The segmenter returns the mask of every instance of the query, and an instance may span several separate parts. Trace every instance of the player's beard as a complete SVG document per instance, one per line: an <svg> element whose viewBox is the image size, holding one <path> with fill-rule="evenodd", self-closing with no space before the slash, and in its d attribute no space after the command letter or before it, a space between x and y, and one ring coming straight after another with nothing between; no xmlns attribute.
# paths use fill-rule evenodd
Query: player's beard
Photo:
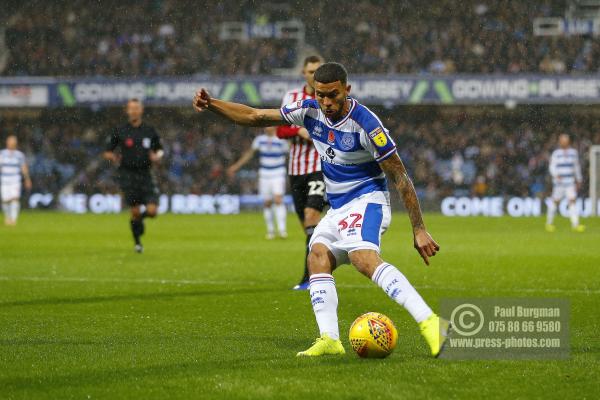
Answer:
<svg viewBox="0 0 600 400"><path fill-rule="evenodd" d="M338 111L334 114L332 115L331 120L334 121L340 121L338 120L342 119L346 100L345 96L344 99L339 102L337 102L338 107Z"/></svg>
<svg viewBox="0 0 600 400"><path fill-rule="evenodd" d="M338 121L344 117L344 108L346 105L346 99L344 96L344 99L340 101L337 102L338 108L338 112L333 116L333 120L336 121Z"/></svg>

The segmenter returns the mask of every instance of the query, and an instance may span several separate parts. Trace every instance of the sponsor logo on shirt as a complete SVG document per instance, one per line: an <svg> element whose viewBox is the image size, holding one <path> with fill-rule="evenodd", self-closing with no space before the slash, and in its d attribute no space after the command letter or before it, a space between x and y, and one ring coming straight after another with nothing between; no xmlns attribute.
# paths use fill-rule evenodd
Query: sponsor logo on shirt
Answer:
<svg viewBox="0 0 600 400"><path fill-rule="evenodd" d="M332 159L335 157L335 152L332 147L329 147L326 151L326 155Z"/></svg>
<svg viewBox="0 0 600 400"><path fill-rule="evenodd" d="M312 132L314 136L320 137L322 133L322 129L323 130L321 126L315 126L315 127Z"/></svg>

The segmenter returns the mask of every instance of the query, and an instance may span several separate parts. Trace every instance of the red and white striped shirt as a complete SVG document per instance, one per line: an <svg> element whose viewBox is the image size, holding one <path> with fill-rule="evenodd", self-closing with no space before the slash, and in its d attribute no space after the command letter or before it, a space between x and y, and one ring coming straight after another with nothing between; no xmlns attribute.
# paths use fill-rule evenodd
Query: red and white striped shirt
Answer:
<svg viewBox="0 0 600 400"><path fill-rule="evenodd" d="M282 139L290 139L290 147L288 171L288 175L304 175L319 171L321 171L321 164L319 156L314 146L311 141L303 139L297 134L300 127L296 126L279 126L277 130L277 136ZM314 98L314 96L308 94L304 87L291 90L287 92L282 101L282 106L301 100Z"/></svg>

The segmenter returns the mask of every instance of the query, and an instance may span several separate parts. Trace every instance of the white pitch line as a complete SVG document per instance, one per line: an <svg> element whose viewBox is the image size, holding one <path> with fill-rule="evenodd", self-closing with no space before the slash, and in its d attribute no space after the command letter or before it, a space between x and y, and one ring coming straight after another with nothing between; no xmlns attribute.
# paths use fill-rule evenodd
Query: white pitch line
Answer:
<svg viewBox="0 0 600 400"><path fill-rule="evenodd" d="M74 277L44 277L26 276L20 277L0 276L0 281L17 281L40 282L70 282L93 283L127 283L150 284L164 284L187 285L228 285L235 284L235 282L227 281L203 280L182 280L164 279L142 278L137 279L121 278L96 278ZM243 282L244 285L255 285L257 282Z"/></svg>
<svg viewBox="0 0 600 400"><path fill-rule="evenodd" d="M97 278L75 277L47 277L25 276L20 277L0 276L0 281L47 282L111 283L153 284L178 285L234 285L251 286L265 284L265 282L255 281L231 281L176 279L134 278ZM600 289L577 289L545 288L541 289L529 288L496 289L492 288L475 288L443 287L428 285L416 285L416 289L453 291L463 292L468 291L494 293L511 292L534 293L580 294L600 294ZM341 283L336 286L344 288L361 288L363 289L376 288L374 284L347 284Z"/></svg>

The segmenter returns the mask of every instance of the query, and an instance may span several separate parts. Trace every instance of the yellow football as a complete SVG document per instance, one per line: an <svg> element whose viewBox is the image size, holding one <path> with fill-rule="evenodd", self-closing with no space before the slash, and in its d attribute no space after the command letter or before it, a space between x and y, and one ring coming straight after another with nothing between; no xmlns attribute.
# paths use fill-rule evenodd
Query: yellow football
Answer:
<svg viewBox="0 0 600 400"><path fill-rule="evenodd" d="M360 357L367 358L386 358L396 347L398 335L397 330L392 321L386 316L382 314L374 312L369 312L360 316L352 323L349 333L349 340L353 349Z"/></svg>

